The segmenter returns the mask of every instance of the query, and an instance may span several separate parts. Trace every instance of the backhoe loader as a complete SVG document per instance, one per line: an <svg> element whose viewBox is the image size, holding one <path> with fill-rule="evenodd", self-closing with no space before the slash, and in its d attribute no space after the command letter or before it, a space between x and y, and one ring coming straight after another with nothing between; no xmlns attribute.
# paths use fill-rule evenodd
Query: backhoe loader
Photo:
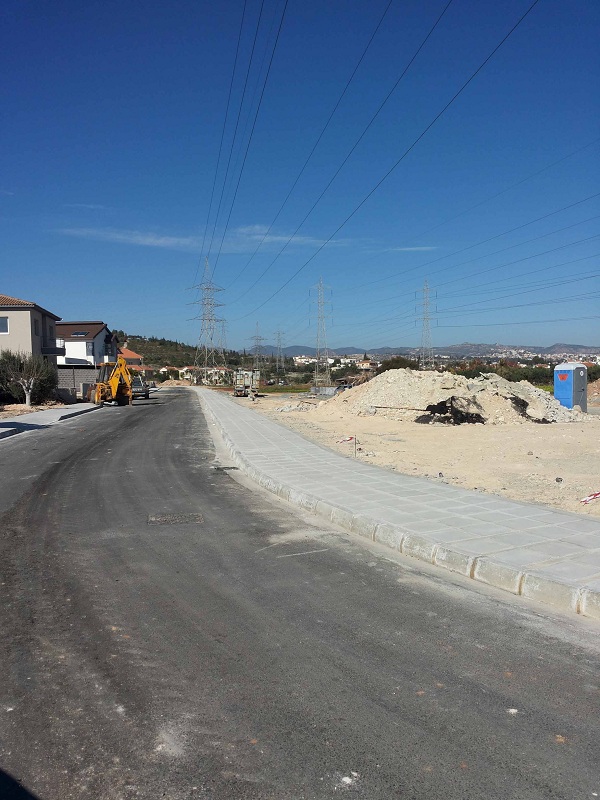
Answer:
<svg viewBox="0 0 600 800"><path fill-rule="evenodd" d="M132 404L132 379L125 358L119 355L116 362L107 362L101 365L97 381L90 389L90 398L93 403L100 404L107 402L115 402L120 406Z"/></svg>

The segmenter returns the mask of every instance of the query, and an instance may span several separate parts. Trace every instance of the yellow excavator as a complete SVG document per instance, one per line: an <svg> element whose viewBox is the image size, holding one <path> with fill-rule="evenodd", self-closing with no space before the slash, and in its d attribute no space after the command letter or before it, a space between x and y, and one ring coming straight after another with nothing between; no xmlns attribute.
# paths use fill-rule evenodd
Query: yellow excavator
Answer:
<svg viewBox="0 0 600 800"><path fill-rule="evenodd" d="M90 400L94 403L100 405L105 402L115 402L120 406L132 404L132 379L125 358L119 355L116 362L107 362L101 365L97 381L90 389Z"/></svg>

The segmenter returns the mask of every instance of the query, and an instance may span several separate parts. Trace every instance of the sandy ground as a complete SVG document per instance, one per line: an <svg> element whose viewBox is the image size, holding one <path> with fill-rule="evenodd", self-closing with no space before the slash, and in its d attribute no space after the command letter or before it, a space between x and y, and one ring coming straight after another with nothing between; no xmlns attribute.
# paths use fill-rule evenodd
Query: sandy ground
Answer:
<svg viewBox="0 0 600 800"><path fill-rule="evenodd" d="M51 402L39 405L33 405L28 407L23 404L8 404L0 405L0 419L8 419L25 414L57 408L66 407L66 404L58 402Z"/></svg>
<svg viewBox="0 0 600 800"><path fill-rule="evenodd" d="M398 472L430 478L466 488L487 492L515 500L540 503L584 515L600 517L600 498L584 506L579 500L600 489L600 416L589 416L585 423L558 423L543 425L528 422L516 425L430 425L375 416L358 416L332 412L312 399L313 410L279 412L277 408L299 402L299 395L269 395L252 402L246 398L235 399L242 405L249 406L312 440L350 457L354 457L354 442L340 442L344 437L357 436L357 457L365 462Z"/></svg>

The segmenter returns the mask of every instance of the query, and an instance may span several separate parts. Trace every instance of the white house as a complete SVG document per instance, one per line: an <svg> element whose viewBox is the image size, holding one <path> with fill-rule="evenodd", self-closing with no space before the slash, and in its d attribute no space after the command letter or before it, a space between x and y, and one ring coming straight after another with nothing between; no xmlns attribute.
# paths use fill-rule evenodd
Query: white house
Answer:
<svg viewBox="0 0 600 800"><path fill-rule="evenodd" d="M58 359L58 365L66 365L95 366L106 361L116 361L118 346L117 340L104 322L98 321L78 321L74 322L61 322L57 324L57 333L64 342L66 354Z"/></svg>
<svg viewBox="0 0 600 800"><path fill-rule="evenodd" d="M106 361L116 361L118 348L118 341L104 322L98 321L57 322L57 334L64 340L65 354L57 359L59 382L59 389L64 389L71 393L85 397L88 385L95 383L97 375L97 366Z"/></svg>

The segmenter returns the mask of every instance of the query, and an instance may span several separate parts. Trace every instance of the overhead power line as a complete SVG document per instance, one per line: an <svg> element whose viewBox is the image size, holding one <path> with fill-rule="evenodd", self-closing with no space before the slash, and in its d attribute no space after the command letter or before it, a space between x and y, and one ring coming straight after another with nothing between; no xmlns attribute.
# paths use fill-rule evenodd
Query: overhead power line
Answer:
<svg viewBox="0 0 600 800"><path fill-rule="evenodd" d="M225 133L231 101L232 92L237 66L241 39L244 23L247 5L247 0L244 0L244 3L238 36L232 72L229 87L225 113L223 123L220 140L217 160L214 177L211 190L207 216L200 253L200 258L196 270L194 281L194 285L197 279L199 268L204 251L205 243L210 221L211 212L221 159Z"/></svg>
<svg viewBox="0 0 600 800"><path fill-rule="evenodd" d="M243 319L254 313L263 307L282 291L287 286L305 269L332 239L336 236L389 177L406 157L427 134L444 114L460 96L475 78L484 68L502 46L517 29L540 1L535 0L478 67L463 84L433 119L405 150L402 154L354 209L333 232L326 241L322 243L312 256L307 259L293 274L290 278L286 281L262 303L251 311L236 319Z"/></svg>
<svg viewBox="0 0 600 800"><path fill-rule="evenodd" d="M360 285L354 286L351 290L359 289L369 285L380 283L400 275L404 276L409 272L427 267L480 246L517 231L581 204L587 202L600 196L600 192L567 205L503 232L439 257L423 263L402 272L395 272ZM522 245L516 244L477 258L488 257ZM566 229L565 227L526 241L520 244L525 244ZM441 270L428 271L428 275L435 274ZM567 227L572 227L590 220L585 220ZM453 267L471 263L471 261L467 261ZM448 268L443 266L442 271Z"/></svg>
<svg viewBox="0 0 600 800"><path fill-rule="evenodd" d="M359 325L361 327L377 326L381 329L382 323L389 322L397 323L403 320L415 320L417 317L412 313L400 317L396 314L393 316L381 318L381 313L375 318L359 322L355 319L350 323L338 325L338 329L340 328L351 327L355 328ZM545 266L525 273L521 273L521 276L535 274L539 272L544 272L566 266L600 256L600 253L596 253L589 256L558 263L549 267ZM556 280L553 282L544 281L545 288L549 288L574 281L572 277L563 281ZM409 307L413 307L413 301L409 301L398 308ZM522 292L515 292L504 297L515 296ZM589 278L596 277L593 273ZM503 280L511 280L511 278L504 278ZM538 291L538 289L534 289L531 291ZM493 298L497 300L503 298ZM490 301L480 301L481 303ZM391 297L392 301L396 298ZM518 289L523 287L514 287ZM502 292L502 289L497 290ZM510 262L511 264L516 262Z"/></svg>
<svg viewBox="0 0 600 800"><path fill-rule="evenodd" d="M251 263L269 234L287 203L328 128L334 116L349 88L353 80L384 20L392 4L393 0L389 0L382 14L361 55L343 89L310 151L293 183L267 230L249 259L241 270L226 288L228 290L236 283Z"/></svg>
<svg viewBox="0 0 600 800"><path fill-rule="evenodd" d="M563 157L512 184L498 192L443 221L417 235L416 240L423 237L436 230L448 223L474 210L504 194L512 189L517 187L579 153L600 142L600 137L585 145L580 147Z"/></svg>
<svg viewBox="0 0 600 800"><path fill-rule="evenodd" d="M371 127L403 79L421 51L438 26L453 0L448 0L442 11L422 41L395 83L381 103L337 169L302 220L271 262L247 290L230 304L234 304L240 300L257 285L279 258L302 227L319 203L352 155ZM323 248L319 248L316 254ZM332 236L325 245L331 240Z"/></svg>
<svg viewBox="0 0 600 800"><path fill-rule="evenodd" d="M261 0L261 5L247 68L241 97L227 162L217 209L213 226L211 238L208 250L207 257L210 257L218 220L221 209L232 157L235 145L239 123L244 102L251 68L264 7L264 0Z"/></svg>
<svg viewBox="0 0 600 800"><path fill-rule="evenodd" d="M213 269L213 275L218 264L224 241L226 235L245 166L250 146L267 84L281 32L289 0L285 0L284 5L271 55L256 110L247 144L245 150L244 155L227 218Z"/></svg>

